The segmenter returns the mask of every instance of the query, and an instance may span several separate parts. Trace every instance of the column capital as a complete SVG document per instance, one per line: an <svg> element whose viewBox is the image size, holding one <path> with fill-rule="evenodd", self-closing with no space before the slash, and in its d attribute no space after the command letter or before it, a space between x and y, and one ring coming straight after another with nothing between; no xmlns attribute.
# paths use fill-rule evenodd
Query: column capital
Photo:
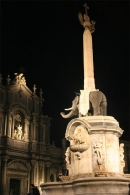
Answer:
<svg viewBox="0 0 130 195"><path fill-rule="evenodd" d="M2 159L2 161L7 162L9 158L8 156L3 156Z"/></svg>
<svg viewBox="0 0 130 195"><path fill-rule="evenodd" d="M35 166L36 160L32 160L31 161L30 160L31 166Z"/></svg>
<svg viewBox="0 0 130 195"><path fill-rule="evenodd" d="M51 163L50 162L46 162L45 165L46 167L50 167Z"/></svg>
<svg viewBox="0 0 130 195"><path fill-rule="evenodd" d="M39 162L39 169L42 170L44 169L45 165L43 162Z"/></svg>

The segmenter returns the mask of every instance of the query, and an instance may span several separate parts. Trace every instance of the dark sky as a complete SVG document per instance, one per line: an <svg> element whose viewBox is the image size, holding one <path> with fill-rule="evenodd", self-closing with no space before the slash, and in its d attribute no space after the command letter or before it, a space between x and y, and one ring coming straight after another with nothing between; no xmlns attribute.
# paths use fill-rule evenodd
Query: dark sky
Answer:
<svg viewBox="0 0 130 195"><path fill-rule="evenodd" d="M18 71L20 66L24 66L25 70L25 78L28 87L32 90L34 84L36 84L37 90L37 95L41 87L43 90L43 97L45 100L43 107L43 114L51 117L51 140L59 140L64 137L67 124L72 119L64 119L60 116L60 112L66 108L71 107L71 102L75 96L75 92L79 92L83 87L83 42L82 38L84 29L80 24L77 16L79 12L84 13L83 1L77 1L1 1L1 71L0 71L5 79L8 73L13 79L13 73ZM129 15L129 1L87 1L89 7L88 14L91 20L96 20L95 31L92 35L93 41L94 71L96 87L106 95L108 103L108 115L113 117L119 122L120 126L124 131L123 135L120 139L130 140L129 115L129 59L129 30L130 26Z"/></svg>

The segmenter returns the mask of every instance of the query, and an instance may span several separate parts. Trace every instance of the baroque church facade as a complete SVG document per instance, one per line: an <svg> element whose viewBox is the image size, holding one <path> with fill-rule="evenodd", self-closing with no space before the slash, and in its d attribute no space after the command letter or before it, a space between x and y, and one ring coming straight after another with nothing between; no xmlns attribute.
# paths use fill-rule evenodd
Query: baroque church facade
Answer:
<svg viewBox="0 0 130 195"><path fill-rule="evenodd" d="M2 83L2 75L0 75L0 184L1 188L0 195L11 195L15 194L20 195L25 195L29 190L29 185L32 183L40 188L40 183L48 182L57 180L57 175L62 172L65 167L64 155L66 148L66 142L63 138L62 143L62 148L58 148L50 144L50 126L51 118L43 115L42 110L42 105L44 100L42 96L42 91L40 88L39 97L36 94L36 86L34 85L32 92L26 85L26 80L22 73L15 73L15 77L12 81L9 76L7 77L5 86Z"/></svg>

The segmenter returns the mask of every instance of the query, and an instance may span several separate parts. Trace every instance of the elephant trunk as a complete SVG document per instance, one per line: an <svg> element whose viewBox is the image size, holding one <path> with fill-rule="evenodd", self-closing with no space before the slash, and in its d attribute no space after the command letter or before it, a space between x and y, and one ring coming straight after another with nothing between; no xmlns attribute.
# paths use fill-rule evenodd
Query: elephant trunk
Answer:
<svg viewBox="0 0 130 195"><path fill-rule="evenodd" d="M66 114L63 112L60 113L63 118L69 118L75 115L74 111L72 110L67 114Z"/></svg>

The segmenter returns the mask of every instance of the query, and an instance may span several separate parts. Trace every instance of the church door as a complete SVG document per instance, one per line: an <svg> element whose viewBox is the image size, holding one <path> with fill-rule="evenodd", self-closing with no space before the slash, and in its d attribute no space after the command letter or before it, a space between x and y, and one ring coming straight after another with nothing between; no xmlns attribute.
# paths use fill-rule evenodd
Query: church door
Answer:
<svg viewBox="0 0 130 195"><path fill-rule="evenodd" d="M10 179L10 191L9 195L20 195L20 180L16 179Z"/></svg>

